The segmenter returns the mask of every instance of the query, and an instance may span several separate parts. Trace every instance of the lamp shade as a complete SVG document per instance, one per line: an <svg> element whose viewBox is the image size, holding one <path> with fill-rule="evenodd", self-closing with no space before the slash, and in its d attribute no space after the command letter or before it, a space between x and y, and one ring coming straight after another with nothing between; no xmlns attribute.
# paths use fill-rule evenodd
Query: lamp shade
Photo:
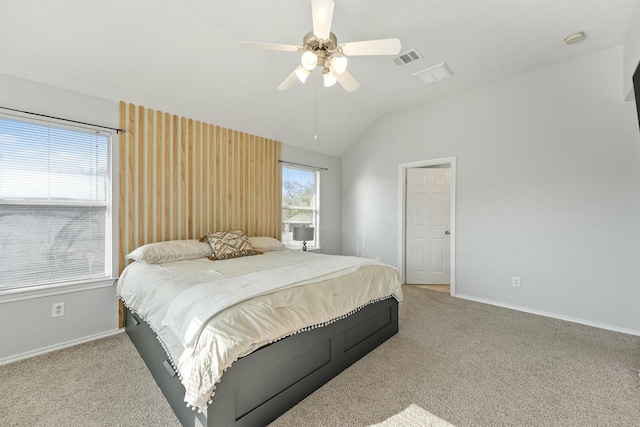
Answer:
<svg viewBox="0 0 640 427"><path fill-rule="evenodd" d="M302 226L293 226L293 241L312 241L314 238L314 227Z"/></svg>

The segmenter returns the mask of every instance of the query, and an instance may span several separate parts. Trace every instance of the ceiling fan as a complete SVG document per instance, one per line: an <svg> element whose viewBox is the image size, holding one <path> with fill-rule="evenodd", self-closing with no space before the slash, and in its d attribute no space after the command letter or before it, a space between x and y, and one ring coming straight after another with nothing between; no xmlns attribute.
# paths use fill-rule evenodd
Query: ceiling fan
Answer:
<svg viewBox="0 0 640 427"><path fill-rule="evenodd" d="M269 43L251 42L241 42L240 47L248 49L298 52L303 52L300 65L279 85L278 89L283 90L290 89L298 80L304 83L315 67L322 67L324 87L332 86L337 82L348 92L352 92L359 88L359 83L346 71L347 65L347 56L370 55L397 55L401 48L400 41L396 38L343 43L338 43L335 35L331 30L334 7L334 0L311 0L313 30L304 36L302 46Z"/></svg>

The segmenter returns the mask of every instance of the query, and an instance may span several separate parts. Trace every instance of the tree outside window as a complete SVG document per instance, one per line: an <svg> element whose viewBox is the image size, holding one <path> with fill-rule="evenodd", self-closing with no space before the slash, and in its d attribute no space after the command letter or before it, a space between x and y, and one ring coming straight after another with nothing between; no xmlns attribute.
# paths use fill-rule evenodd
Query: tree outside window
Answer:
<svg viewBox="0 0 640 427"><path fill-rule="evenodd" d="M318 188L319 174L315 169L293 166L285 164L282 170L282 240L285 245L290 248L302 248L302 242L293 240L293 227L302 225L307 226L311 226L315 228L315 237L313 241L307 241L307 247L318 247L318 236L319 230L318 225Z"/></svg>

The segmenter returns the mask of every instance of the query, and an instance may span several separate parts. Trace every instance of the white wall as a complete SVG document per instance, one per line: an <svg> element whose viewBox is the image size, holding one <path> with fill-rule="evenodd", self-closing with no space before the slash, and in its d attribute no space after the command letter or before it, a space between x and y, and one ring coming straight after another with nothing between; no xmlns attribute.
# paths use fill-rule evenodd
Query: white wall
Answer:
<svg viewBox="0 0 640 427"><path fill-rule="evenodd" d="M322 253L333 254L341 254L341 177L342 171L340 158L335 157L283 144L281 151L281 160L328 169L320 172L320 231L319 240Z"/></svg>
<svg viewBox="0 0 640 427"><path fill-rule="evenodd" d="M399 163L453 156L457 156L456 275L457 295L633 333L640 333L640 134L634 104L622 101L622 46L465 92L383 118L343 157L343 253L378 257L397 266ZM521 288L511 287L511 276L521 276Z"/></svg>
<svg viewBox="0 0 640 427"><path fill-rule="evenodd" d="M109 335L118 332L117 302L113 280L84 286L59 288L43 291L0 294L0 364L60 348L69 345ZM118 103L18 78L0 74L0 106L117 128L119 117ZM51 318L52 303L65 302L65 313L63 317ZM9 111L0 109L4 114Z"/></svg>

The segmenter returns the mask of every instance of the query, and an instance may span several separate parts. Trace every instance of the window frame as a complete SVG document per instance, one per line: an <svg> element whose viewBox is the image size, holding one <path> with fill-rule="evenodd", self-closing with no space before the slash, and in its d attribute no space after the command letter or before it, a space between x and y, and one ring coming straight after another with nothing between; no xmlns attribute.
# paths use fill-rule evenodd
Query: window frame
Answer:
<svg viewBox="0 0 640 427"><path fill-rule="evenodd" d="M313 198L315 207L297 206L285 206L283 201L281 209L283 212L285 209L309 211L312 212L312 224L314 228L314 236L313 245L307 244L307 251L321 250L320 241L320 169L315 167L301 165L293 163L289 163L285 161L281 161L282 175L284 176L284 169L292 169L307 172L312 172L314 175L314 196ZM303 245L301 242L283 239L283 243L287 249L301 250ZM281 226L284 232L284 219L281 217ZM282 191L284 188L284 178L282 183ZM283 191L281 193L281 198L283 198Z"/></svg>
<svg viewBox="0 0 640 427"><path fill-rule="evenodd" d="M39 283L31 285L17 285L5 287L0 287L0 303L77 291L113 286L119 272L118 259L115 251L118 246L118 197L116 196L119 186L117 167L119 159L117 146L118 140L115 130L84 124L71 124L63 119L32 117L25 112L11 113L0 111L0 118L15 121L37 125L90 134L97 133L108 138L107 144L106 193L105 201L94 201L89 203L84 201L72 200L67 201L57 200L6 198L0 197L0 205L33 206L90 207L88 206L105 207L105 230L104 253L105 274L98 277L79 279L72 279L56 282Z"/></svg>

